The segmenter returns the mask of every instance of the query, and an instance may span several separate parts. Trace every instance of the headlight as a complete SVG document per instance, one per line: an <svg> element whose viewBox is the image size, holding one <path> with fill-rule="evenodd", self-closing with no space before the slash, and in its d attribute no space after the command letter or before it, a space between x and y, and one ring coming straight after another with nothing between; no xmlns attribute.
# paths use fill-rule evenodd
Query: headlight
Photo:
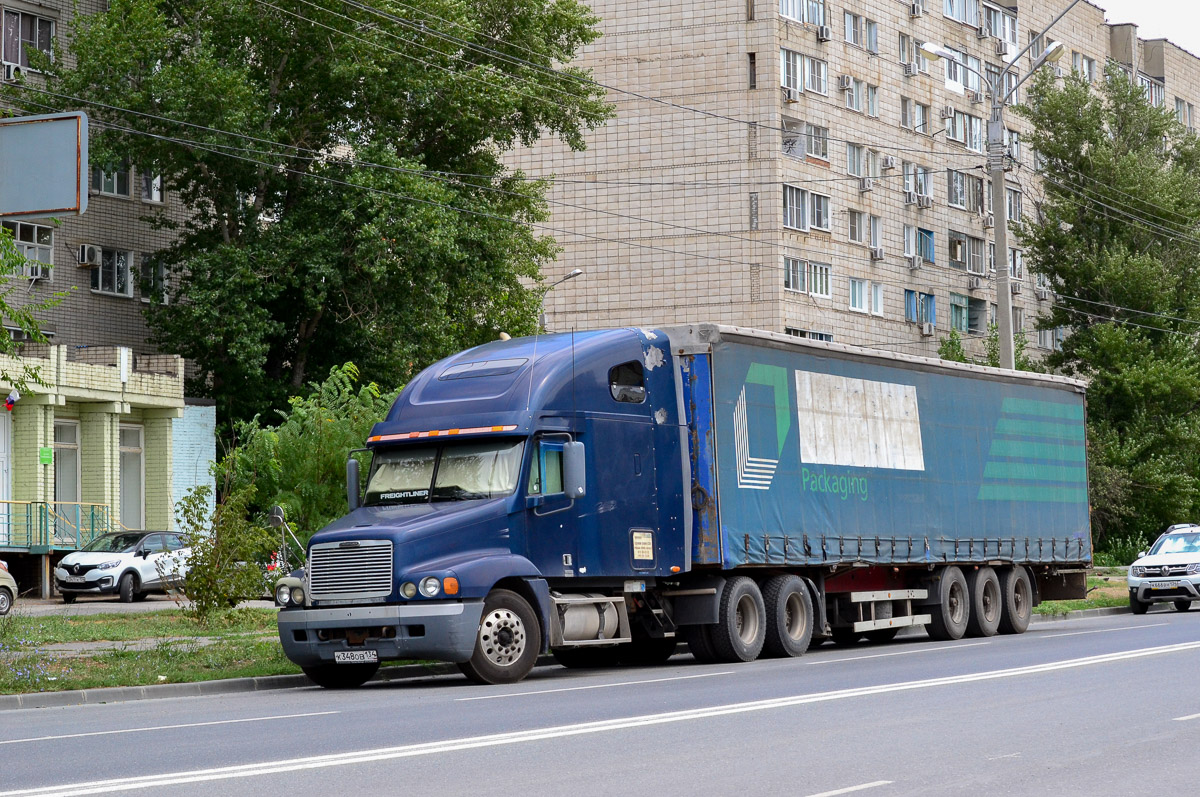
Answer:
<svg viewBox="0 0 1200 797"><path fill-rule="evenodd" d="M1200 573L1200 562L1188 565L1186 572L1186 574L1190 575L1194 575Z"/></svg>
<svg viewBox="0 0 1200 797"><path fill-rule="evenodd" d="M96 565L96 569L104 570L107 569L111 569L117 567L121 564L121 560L114 560L106 562Z"/></svg>
<svg viewBox="0 0 1200 797"><path fill-rule="evenodd" d="M427 597L435 597L440 591L441 587L439 579L435 577L427 577L420 582L420 590L423 595Z"/></svg>
<svg viewBox="0 0 1200 797"><path fill-rule="evenodd" d="M292 588L286 584L282 584L276 587L275 598L277 605L284 606L288 606L292 593Z"/></svg>
<svg viewBox="0 0 1200 797"><path fill-rule="evenodd" d="M298 606L303 605L305 597L304 589L298 586L291 589L291 601L293 604Z"/></svg>
<svg viewBox="0 0 1200 797"><path fill-rule="evenodd" d="M1143 577L1146 569L1142 566L1138 566L1136 565L1131 567L1131 575L1135 577Z"/></svg>
<svg viewBox="0 0 1200 797"><path fill-rule="evenodd" d="M405 582L401 588L401 592L404 597L409 599L414 598L417 592L417 588L415 584L411 582Z"/></svg>

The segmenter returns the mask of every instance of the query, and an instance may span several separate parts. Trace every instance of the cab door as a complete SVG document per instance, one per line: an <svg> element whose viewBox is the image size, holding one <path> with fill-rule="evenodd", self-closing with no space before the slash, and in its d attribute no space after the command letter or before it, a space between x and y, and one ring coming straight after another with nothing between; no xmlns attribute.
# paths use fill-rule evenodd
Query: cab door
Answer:
<svg viewBox="0 0 1200 797"><path fill-rule="evenodd" d="M141 585L145 587L155 587L162 581L157 568L158 562L166 552L166 546L162 534L151 534L144 538L138 549L136 567Z"/></svg>

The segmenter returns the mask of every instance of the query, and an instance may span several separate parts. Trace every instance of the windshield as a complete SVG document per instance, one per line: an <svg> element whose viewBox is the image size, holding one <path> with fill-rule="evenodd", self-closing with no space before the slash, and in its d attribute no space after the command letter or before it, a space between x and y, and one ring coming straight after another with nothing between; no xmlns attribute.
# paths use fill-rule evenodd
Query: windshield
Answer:
<svg viewBox="0 0 1200 797"><path fill-rule="evenodd" d="M516 487L521 466L523 440L492 440L478 443L460 443L376 451L365 495L365 504L403 504L490 498L511 494Z"/></svg>
<svg viewBox="0 0 1200 797"><path fill-rule="evenodd" d="M83 551L103 552L116 553L129 551L134 549L143 535L139 534L123 534L119 533L105 535L95 539L82 548Z"/></svg>
<svg viewBox="0 0 1200 797"><path fill-rule="evenodd" d="M1200 531L1197 532L1165 535L1159 538L1149 552L1151 555L1160 554L1200 553Z"/></svg>

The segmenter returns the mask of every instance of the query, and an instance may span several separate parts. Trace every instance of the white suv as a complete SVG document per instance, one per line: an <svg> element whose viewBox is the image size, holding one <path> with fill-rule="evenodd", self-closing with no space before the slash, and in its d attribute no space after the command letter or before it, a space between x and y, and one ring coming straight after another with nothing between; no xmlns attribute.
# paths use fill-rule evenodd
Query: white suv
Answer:
<svg viewBox="0 0 1200 797"><path fill-rule="evenodd" d="M1130 607L1133 614L1144 614L1152 603L1172 601L1178 611L1188 611L1193 600L1200 600L1200 524L1178 524L1170 527L1155 542L1149 551L1142 553L1129 569L1128 580Z"/></svg>
<svg viewBox="0 0 1200 797"><path fill-rule="evenodd" d="M118 594L122 602L141 600L151 591L165 591L159 564L167 577L182 577L187 571L187 557L189 553L179 534L170 532L133 531L107 534L93 540L80 550L69 554L58 563L54 571L56 586L65 603L72 603L81 594Z"/></svg>

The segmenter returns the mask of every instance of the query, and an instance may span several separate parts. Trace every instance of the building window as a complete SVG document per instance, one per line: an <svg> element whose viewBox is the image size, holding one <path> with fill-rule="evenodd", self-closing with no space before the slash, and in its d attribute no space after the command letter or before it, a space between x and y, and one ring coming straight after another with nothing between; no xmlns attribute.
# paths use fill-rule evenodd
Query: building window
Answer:
<svg viewBox="0 0 1200 797"><path fill-rule="evenodd" d="M917 227L910 225L903 225L903 253L907 258L917 254Z"/></svg>
<svg viewBox="0 0 1200 797"><path fill-rule="evenodd" d="M833 335L830 333L819 332L792 327L785 327L785 334L799 338L815 340L826 342L833 342Z"/></svg>
<svg viewBox="0 0 1200 797"><path fill-rule="evenodd" d="M132 296L132 290L131 267L133 256L132 252L122 251L105 248L102 251L102 262L100 266L91 268L91 290L94 292L127 297Z"/></svg>
<svg viewBox="0 0 1200 797"><path fill-rule="evenodd" d="M119 432L120 522L126 529L144 529L144 460L142 427L121 425Z"/></svg>
<svg viewBox="0 0 1200 797"><path fill-rule="evenodd" d="M878 86L868 85L866 91L866 112L869 117L878 117L879 113L878 108Z"/></svg>
<svg viewBox="0 0 1200 797"><path fill-rule="evenodd" d="M806 154L805 142L803 133L804 124L785 120L781 127L782 154L792 157L804 158Z"/></svg>
<svg viewBox="0 0 1200 797"><path fill-rule="evenodd" d="M56 420L53 425L54 496L55 531L57 537L73 537L74 529L78 528L78 505L81 499L80 487L81 483L81 464L79 444L79 423L75 421L62 421Z"/></svg>
<svg viewBox="0 0 1200 797"><path fill-rule="evenodd" d="M983 178L950 169L947 173L947 204L952 207L978 212L982 210L984 205Z"/></svg>
<svg viewBox="0 0 1200 797"><path fill-rule="evenodd" d="M809 294L815 297L831 297L830 287L831 281L831 265L821 263L807 262L806 276Z"/></svg>
<svg viewBox="0 0 1200 797"><path fill-rule="evenodd" d="M1024 329L1024 308L1014 306L1012 309L1012 324L1014 336L1016 334L1022 333Z"/></svg>
<svg viewBox="0 0 1200 797"><path fill-rule="evenodd" d="M1044 329L1038 330L1038 344L1040 348L1057 351L1061 351L1064 334L1064 328L1058 327L1056 328Z"/></svg>
<svg viewBox="0 0 1200 797"><path fill-rule="evenodd" d="M851 175L860 177L866 176L865 163L865 155L866 149L861 145L848 143L846 147L847 157L847 173Z"/></svg>
<svg viewBox="0 0 1200 797"><path fill-rule="evenodd" d="M867 214L861 211L850 210L848 214L848 238L850 242L861 244L866 242Z"/></svg>
<svg viewBox="0 0 1200 797"><path fill-rule="evenodd" d="M807 196L808 192L795 186L785 184L783 188L783 197L784 227L799 230L807 230Z"/></svg>
<svg viewBox="0 0 1200 797"><path fill-rule="evenodd" d="M829 158L828 154L829 132L828 128L811 124L806 124L807 148L807 154L812 157L827 161Z"/></svg>
<svg viewBox="0 0 1200 797"><path fill-rule="evenodd" d="M904 190L927 196L931 195L931 188L930 169L910 162L904 162L902 166Z"/></svg>
<svg viewBox="0 0 1200 797"><path fill-rule="evenodd" d="M958 86L970 91L981 91L981 79L980 74L983 70L981 61L976 57L954 48L947 48L955 57L945 59L945 78L947 82Z"/></svg>
<svg viewBox="0 0 1200 797"><path fill-rule="evenodd" d="M864 112L871 116L878 116L878 87L870 85L860 79L851 78L850 86L846 91L846 108L860 112Z"/></svg>
<svg viewBox="0 0 1200 797"><path fill-rule="evenodd" d="M869 304L868 293L869 287L867 281L863 279L851 278L849 281L849 309L853 311L866 313L869 309Z"/></svg>
<svg viewBox="0 0 1200 797"><path fill-rule="evenodd" d="M163 179L161 174L154 174L145 172L141 172L141 199L146 202L155 203L162 203L164 200Z"/></svg>
<svg viewBox="0 0 1200 797"><path fill-rule="evenodd" d="M915 39L907 34L901 33L899 37L899 59L902 64L915 64L918 72L927 74L929 70L928 60L922 53L921 49L922 41Z"/></svg>
<svg viewBox="0 0 1200 797"><path fill-rule="evenodd" d="M1194 128L1193 119L1194 121L1194 108L1192 103L1186 101L1181 98L1176 97L1175 101L1176 109L1176 117L1179 122L1190 130Z"/></svg>
<svg viewBox="0 0 1200 797"><path fill-rule="evenodd" d="M948 139L959 142L969 149L983 152L982 119L959 111L955 111L953 117L947 120L946 133Z"/></svg>
<svg viewBox="0 0 1200 797"><path fill-rule="evenodd" d="M883 307L883 284L876 282L871 284L871 305L870 310L871 314L878 316L883 316L884 312Z"/></svg>
<svg viewBox="0 0 1200 797"><path fill-rule="evenodd" d="M781 86L785 89L798 93L803 91L802 75L803 57L800 53L786 49L781 49Z"/></svg>
<svg viewBox="0 0 1200 797"><path fill-rule="evenodd" d="M911 99L901 97L901 125L920 133L929 134L930 106Z"/></svg>
<svg viewBox="0 0 1200 797"><path fill-rule="evenodd" d="M756 53L747 53L748 79L748 90L754 90L757 88L757 76ZM144 186L143 198L145 199L145 184Z"/></svg>
<svg viewBox="0 0 1200 797"><path fill-rule="evenodd" d="M1020 189L1006 188L1006 206L1007 218L1011 221L1019 221L1022 217L1022 197Z"/></svg>
<svg viewBox="0 0 1200 797"><path fill-rule="evenodd" d="M826 231L830 231L830 198L827 196L814 193L810 194L811 202L811 209L809 221L809 225L812 229Z"/></svg>
<svg viewBox="0 0 1200 797"><path fill-rule="evenodd" d="M874 53L878 53L878 27L876 22L846 10L844 17L844 23L845 41Z"/></svg>
<svg viewBox="0 0 1200 797"><path fill-rule="evenodd" d="M806 22L816 25L825 25L825 8L823 0L780 0L780 16L799 22Z"/></svg>
<svg viewBox="0 0 1200 797"><path fill-rule="evenodd" d="M784 257L784 290L803 293L805 289L804 284L804 262L798 258L790 257Z"/></svg>
<svg viewBox="0 0 1200 797"><path fill-rule="evenodd" d="M103 195L130 197L130 171L127 165L122 166L94 167L92 174L92 188Z"/></svg>
<svg viewBox="0 0 1200 797"><path fill-rule="evenodd" d="M934 295L905 289L905 320L914 323L931 323L936 324L936 305Z"/></svg>
<svg viewBox="0 0 1200 797"><path fill-rule="evenodd" d="M873 248L878 248L882 247L882 222L880 217L872 214L869 218L869 246Z"/></svg>
<svg viewBox="0 0 1200 797"><path fill-rule="evenodd" d="M986 32L991 36L1002 40L1015 48L1019 40L1018 35L1016 16L997 7L986 4L983 7Z"/></svg>
<svg viewBox="0 0 1200 797"><path fill-rule="evenodd" d="M951 292L949 297L950 299L950 328L955 331L966 333L969 331L969 301L967 296Z"/></svg>
<svg viewBox="0 0 1200 797"><path fill-rule="evenodd" d="M1139 73L1137 77L1137 81L1149 103L1156 107L1165 107L1165 86L1161 83L1145 75Z"/></svg>
<svg viewBox="0 0 1200 797"><path fill-rule="evenodd" d="M972 237L968 237L966 242L967 254L967 272L982 275L983 269L984 240Z"/></svg>
<svg viewBox="0 0 1200 797"><path fill-rule="evenodd" d="M974 27L979 27L979 7L975 0L943 0L944 4L943 15L950 18Z"/></svg>
<svg viewBox="0 0 1200 797"><path fill-rule="evenodd" d="M935 263L935 254L934 233L928 229L917 228L917 241L918 253L926 263Z"/></svg>
<svg viewBox="0 0 1200 797"><path fill-rule="evenodd" d="M1096 77L1096 62L1090 58L1077 51L1072 51L1072 67L1074 72L1080 77L1090 83L1094 81Z"/></svg>
<svg viewBox="0 0 1200 797"><path fill-rule="evenodd" d="M1023 279L1023 253L1019 250L1009 248L1009 268L1010 278L1017 280Z"/></svg>
<svg viewBox="0 0 1200 797"><path fill-rule="evenodd" d="M5 9L3 13L3 51L2 58L5 63L16 64L26 68L30 66L29 56L32 51L38 51L52 57L55 24L52 20L36 16L28 13Z"/></svg>
<svg viewBox="0 0 1200 797"><path fill-rule="evenodd" d="M49 278L53 264L53 228L46 225L12 221L2 221L2 228L10 234L18 251L24 256L27 262L23 265L23 274L28 277Z"/></svg>
<svg viewBox="0 0 1200 797"><path fill-rule="evenodd" d="M822 60L805 56L804 61L805 85L808 90L819 94L826 95L828 91L827 82L828 70L827 63Z"/></svg>
<svg viewBox="0 0 1200 797"><path fill-rule="evenodd" d="M950 267L962 270L966 270L967 251L967 237L962 233L952 230L948 231L948 263Z"/></svg>
<svg viewBox="0 0 1200 797"><path fill-rule="evenodd" d="M167 270L165 265L152 262L144 255L141 259L141 268L140 273L141 279L139 288L141 300L149 303L152 299L158 303L163 304L168 303L168 291Z"/></svg>

